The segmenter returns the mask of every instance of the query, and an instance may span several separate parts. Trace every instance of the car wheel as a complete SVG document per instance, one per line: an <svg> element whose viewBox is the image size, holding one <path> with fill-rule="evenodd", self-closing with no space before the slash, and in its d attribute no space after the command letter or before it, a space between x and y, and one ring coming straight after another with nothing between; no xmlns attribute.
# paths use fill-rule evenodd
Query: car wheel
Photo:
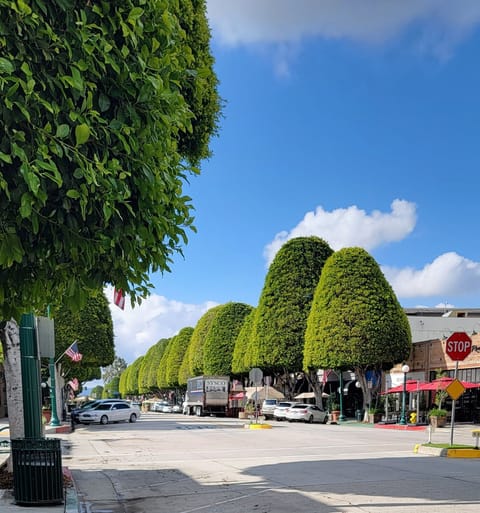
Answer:
<svg viewBox="0 0 480 513"><path fill-rule="evenodd" d="M133 413L130 415L129 422L132 423L136 422L137 418L136 414L134 413Z"/></svg>
<svg viewBox="0 0 480 513"><path fill-rule="evenodd" d="M306 421L307 422L308 420L308 423L312 424L314 422L314 418L312 414Z"/></svg>
<svg viewBox="0 0 480 513"><path fill-rule="evenodd" d="M100 422L103 426L104 425L108 424L108 417L105 415L103 415L100 420Z"/></svg>
<svg viewBox="0 0 480 513"><path fill-rule="evenodd" d="M323 422L323 424L327 424L328 420L328 415L325 415Z"/></svg>

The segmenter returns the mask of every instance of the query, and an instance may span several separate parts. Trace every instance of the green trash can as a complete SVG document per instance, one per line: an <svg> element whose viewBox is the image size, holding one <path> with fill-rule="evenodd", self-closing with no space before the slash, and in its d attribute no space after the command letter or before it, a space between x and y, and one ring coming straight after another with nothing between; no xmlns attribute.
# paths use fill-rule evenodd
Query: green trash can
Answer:
<svg viewBox="0 0 480 513"><path fill-rule="evenodd" d="M64 503L62 463L60 439L12 439L11 443L14 485L14 498L17 505L37 505L60 504Z"/></svg>

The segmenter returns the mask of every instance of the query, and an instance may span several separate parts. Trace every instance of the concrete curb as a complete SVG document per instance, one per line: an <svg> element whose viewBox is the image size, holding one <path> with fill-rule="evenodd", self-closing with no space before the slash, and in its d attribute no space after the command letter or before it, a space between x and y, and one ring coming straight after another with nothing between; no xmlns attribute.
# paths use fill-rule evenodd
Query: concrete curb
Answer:
<svg viewBox="0 0 480 513"><path fill-rule="evenodd" d="M472 448L461 448L455 449L441 448L425 446L421 444L417 444L414 448L414 453L423 454L433 456L445 457L450 458L480 458L480 450Z"/></svg>

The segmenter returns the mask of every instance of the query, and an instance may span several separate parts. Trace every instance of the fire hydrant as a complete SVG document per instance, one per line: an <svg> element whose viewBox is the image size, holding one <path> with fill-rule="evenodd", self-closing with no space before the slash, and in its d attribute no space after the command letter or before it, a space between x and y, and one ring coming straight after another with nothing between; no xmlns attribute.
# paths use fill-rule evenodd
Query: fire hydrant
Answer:
<svg viewBox="0 0 480 513"><path fill-rule="evenodd" d="M413 412L410 414L409 421L412 424L416 424L417 420L417 416L416 412Z"/></svg>

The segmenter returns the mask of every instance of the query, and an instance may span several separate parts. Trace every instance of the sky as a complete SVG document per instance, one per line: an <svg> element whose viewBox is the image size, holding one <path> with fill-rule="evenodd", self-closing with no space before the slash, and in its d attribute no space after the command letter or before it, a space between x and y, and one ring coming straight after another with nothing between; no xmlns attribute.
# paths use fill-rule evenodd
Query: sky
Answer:
<svg viewBox="0 0 480 513"><path fill-rule="evenodd" d="M202 174L191 178L184 191L192 197L197 233L191 232L183 256L177 255L170 273L152 275L155 290L140 306L132 310L128 301L124 311L111 304L117 354L131 364L161 338L170 338L185 326L193 326L210 307L232 301L257 305L269 264L282 244L293 237L316 235L326 240L334 250L361 245L377 260L403 307L480 307L480 245L478 231L480 140L480 3L476 0L382 0L207 0L212 44L224 107L218 134L211 142L212 157L202 164ZM107 297L113 301L113 291L106 289Z"/></svg>

